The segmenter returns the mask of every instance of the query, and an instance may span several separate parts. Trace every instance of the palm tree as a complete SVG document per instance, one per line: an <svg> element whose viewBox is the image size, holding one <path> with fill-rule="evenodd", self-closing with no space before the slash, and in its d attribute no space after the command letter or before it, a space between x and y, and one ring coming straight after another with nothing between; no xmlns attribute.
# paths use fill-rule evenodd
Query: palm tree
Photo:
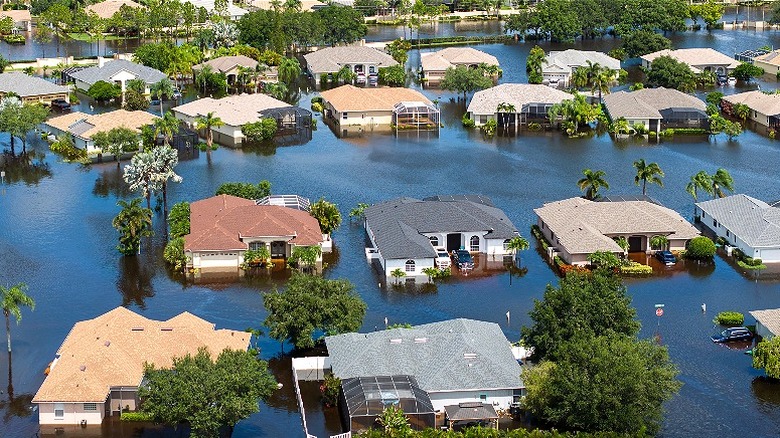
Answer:
<svg viewBox="0 0 780 438"><path fill-rule="evenodd" d="M573 87L578 89L587 86L589 81L588 74L588 70L583 67L578 67L573 70L571 81L571 84Z"/></svg>
<svg viewBox="0 0 780 438"><path fill-rule="evenodd" d="M214 112L210 112L205 116L198 116L195 120L195 127L199 130L205 130L205 134L207 147L207 157L210 157L213 141L213 133L212 129L220 127L224 125L224 123L220 118L215 116Z"/></svg>
<svg viewBox="0 0 780 438"><path fill-rule="evenodd" d="M714 199L716 197L722 198L726 196L723 190L723 188L733 193L734 189L733 185L734 183L733 179L728 171L720 167L716 172L716 173L710 176L711 184L711 193Z"/></svg>
<svg viewBox="0 0 780 438"><path fill-rule="evenodd" d="M174 87L172 82L168 78L164 78L154 84L150 88L150 93L158 98L160 103L160 112L163 116L163 100L172 98L174 91Z"/></svg>
<svg viewBox="0 0 780 438"><path fill-rule="evenodd" d="M517 256L518 251L522 251L527 250L530 246L528 240L523 237L518 235L509 240L507 244L507 250L510 250L515 258L519 258Z"/></svg>
<svg viewBox="0 0 780 438"><path fill-rule="evenodd" d="M155 137L162 135L166 146L170 146L170 142L175 134L180 130L180 122L171 111L166 112L162 118L155 119L153 124Z"/></svg>
<svg viewBox="0 0 780 438"><path fill-rule="evenodd" d="M613 135L617 136L621 134L629 134L632 128L628 121L624 117L620 117L612 123L611 127Z"/></svg>
<svg viewBox="0 0 780 438"><path fill-rule="evenodd" d="M119 244L117 248L121 253L128 256L133 255L140 254L140 243L142 237L148 237L152 235L152 214L151 209L141 207L141 198L135 198L129 202L121 200L116 204L122 208L121 212L112 220L112 226L120 232Z"/></svg>
<svg viewBox="0 0 780 438"><path fill-rule="evenodd" d="M28 307L33 311L35 307L35 300L26 294L28 287L25 283L19 283L10 287L0 286L1 305L5 317L7 334L7 340L8 352L11 353L10 315L13 315L18 325L22 318L21 307Z"/></svg>
<svg viewBox="0 0 780 438"><path fill-rule="evenodd" d="M591 200L597 199L599 197L598 190L601 188L609 189L609 185L604 178L606 174L603 170L592 171L591 169L584 169L583 172L584 177L577 182L578 187L585 192L585 198Z"/></svg>
<svg viewBox="0 0 780 438"><path fill-rule="evenodd" d="M663 182L661 178L664 177L664 173L656 162L646 163L644 159L640 159L632 163L637 172L635 179L635 184L638 186L641 180L642 184L642 194L646 196L646 186L648 182L658 185L663 188Z"/></svg>
<svg viewBox="0 0 780 438"><path fill-rule="evenodd" d="M613 76L612 71L606 68L601 68L595 75L591 77L591 93L598 91L599 98L599 102L603 101L602 100L602 94L610 94L610 85L613 80Z"/></svg>
<svg viewBox="0 0 780 438"><path fill-rule="evenodd" d="M713 193L713 189L712 178L707 172L702 170L692 176L689 182L686 187L686 192L690 194L693 197L694 201L697 201L699 191L705 192L711 194Z"/></svg>
<svg viewBox="0 0 780 438"><path fill-rule="evenodd" d="M513 104L505 102L501 102L497 107L497 113L499 113L502 119L502 128L506 131L508 124L508 118L511 114L516 117L516 112L517 112L516 108Z"/></svg>
<svg viewBox="0 0 780 438"><path fill-rule="evenodd" d="M391 275L394 279L394 284L398 284L400 281L400 279L406 276L406 274L402 269L398 268L395 268L391 273Z"/></svg>

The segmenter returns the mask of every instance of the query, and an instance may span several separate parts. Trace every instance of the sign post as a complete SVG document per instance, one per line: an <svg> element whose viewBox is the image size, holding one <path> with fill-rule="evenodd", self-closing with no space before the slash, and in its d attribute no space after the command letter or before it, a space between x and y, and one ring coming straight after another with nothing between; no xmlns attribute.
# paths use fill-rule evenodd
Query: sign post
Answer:
<svg viewBox="0 0 780 438"><path fill-rule="evenodd" d="M660 320L664 313L664 309L665 305L658 303L660 304L655 304L655 313L657 317L657 333L659 332L660 328Z"/></svg>

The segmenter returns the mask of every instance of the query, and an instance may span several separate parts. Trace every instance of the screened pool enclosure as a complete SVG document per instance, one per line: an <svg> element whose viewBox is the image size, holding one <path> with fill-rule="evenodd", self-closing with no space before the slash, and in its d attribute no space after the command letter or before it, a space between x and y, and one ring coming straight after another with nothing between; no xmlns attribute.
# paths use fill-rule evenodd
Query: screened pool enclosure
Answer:
<svg viewBox="0 0 780 438"><path fill-rule="evenodd" d="M427 393L419 387L414 377L406 375L365 377L343 379L342 384L342 398L341 415L346 427L354 433L369 429L375 425L377 419L384 409L390 406L395 406L402 409L413 429L418 430L435 427L435 413L430 399Z"/></svg>

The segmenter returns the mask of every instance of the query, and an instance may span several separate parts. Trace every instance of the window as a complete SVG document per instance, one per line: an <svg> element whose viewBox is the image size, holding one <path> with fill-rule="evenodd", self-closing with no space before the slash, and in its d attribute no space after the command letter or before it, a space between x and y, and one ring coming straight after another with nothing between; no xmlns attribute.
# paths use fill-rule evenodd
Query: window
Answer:
<svg viewBox="0 0 780 438"><path fill-rule="evenodd" d="M508 246L509 248L510 239L505 239L503 243L503 249L504 251L508 251L509 250Z"/></svg>
<svg viewBox="0 0 780 438"><path fill-rule="evenodd" d="M95 403L84 403L83 406L83 410L86 411L97 411L97 404Z"/></svg>
<svg viewBox="0 0 780 438"><path fill-rule="evenodd" d="M55 419L63 419L64 417L64 403L55 403L54 406L54 415Z"/></svg>
<svg viewBox="0 0 780 438"><path fill-rule="evenodd" d="M250 242L249 245L249 249L253 251L257 251L266 247L266 244L263 242Z"/></svg>
<svg viewBox="0 0 780 438"><path fill-rule="evenodd" d="M342 114L342 119L347 120L348 118L348 114L349 113L345 112L343 113Z"/></svg>
<svg viewBox="0 0 780 438"><path fill-rule="evenodd" d="M473 252L478 252L480 249L480 240L478 236L472 236L470 240L470 251Z"/></svg>
<svg viewBox="0 0 780 438"><path fill-rule="evenodd" d="M414 260L407 260L405 264L405 272L415 272L415 264Z"/></svg>
<svg viewBox="0 0 780 438"><path fill-rule="evenodd" d="M481 394L480 393L479 398L482 401L486 401L487 399L487 395L485 394Z"/></svg>
<svg viewBox="0 0 780 438"><path fill-rule="evenodd" d="M730 237L730 234L728 230L726 230L726 237Z"/></svg>
<svg viewBox="0 0 780 438"><path fill-rule="evenodd" d="M433 236L429 237L431 244L431 245L435 247L439 245L439 240L438 236Z"/></svg>
<svg viewBox="0 0 780 438"><path fill-rule="evenodd" d="M718 220L713 220L713 225L716 229L719 225L718 222L716 221Z"/></svg>
<svg viewBox="0 0 780 438"><path fill-rule="evenodd" d="M700 217L705 218L706 216L706 214L703 210L702 212L702 216Z"/></svg>

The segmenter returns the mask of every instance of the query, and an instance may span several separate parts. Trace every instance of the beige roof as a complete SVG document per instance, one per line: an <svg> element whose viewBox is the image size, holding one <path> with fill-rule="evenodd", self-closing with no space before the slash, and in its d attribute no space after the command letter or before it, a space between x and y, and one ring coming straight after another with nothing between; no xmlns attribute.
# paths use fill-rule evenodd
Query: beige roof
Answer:
<svg viewBox="0 0 780 438"><path fill-rule="evenodd" d="M740 63L732 58L711 48L689 48L673 50L666 49L641 56L642 60L650 62L659 57L664 56L669 56L680 62L687 63L696 74L706 66L719 65L727 66L730 69L736 68Z"/></svg>
<svg viewBox="0 0 780 438"><path fill-rule="evenodd" d="M706 104L700 99L692 95L684 93L675 89L669 89L662 87L656 88L646 88L630 92L622 91L605 95L603 101L608 113L613 120L622 117L629 119L635 119L639 118L650 119L663 119L661 111L672 109L695 109L701 111L706 111Z"/></svg>
<svg viewBox="0 0 780 438"><path fill-rule="evenodd" d="M251 122L255 122L259 119L261 111L275 108L290 107L291 105L264 94L256 93L227 96L220 99L203 98L172 108L175 114L181 114L191 117L195 117L213 112L227 125L238 127Z"/></svg>
<svg viewBox="0 0 780 438"><path fill-rule="evenodd" d="M469 104L467 111L473 114L495 114L500 103L507 103L513 105L519 113L521 112L524 106L531 104L556 104L568 99L573 99L572 95L560 90L541 84L523 84L505 83L488 89L476 92Z"/></svg>
<svg viewBox="0 0 780 438"><path fill-rule="evenodd" d="M587 254L597 251L623 252L622 250L610 236L634 234L653 234L664 235L671 239L691 239L701 233L675 211L648 201L626 201L596 202L577 197L545 204L541 207L534 210L537 215L555 235L558 240L554 245L559 245L571 254Z"/></svg>
<svg viewBox="0 0 780 438"><path fill-rule="evenodd" d="M31 21L31 16L30 11L25 9L20 10L14 10L0 11L0 17L8 16L12 18L15 23L26 21Z"/></svg>
<svg viewBox="0 0 780 438"><path fill-rule="evenodd" d="M773 65L780 66L780 57L777 55L780 55L780 49L775 50L763 55L754 58L754 62L757 61Z"/></svg>
<svg viewBox="0 0 780 438"><path fill-rule="evenodd" d="M143 8L142 5L131 0L105 0L105 1L87 6L85 9L86 14L94 13L99 17L104 19L111 18L114 14L120 10L121 6L126 5L133 8Z"/></svg>
<svg viewBox="0 0 780 438"><path fill-rule="evenodd" d="M300 0L301 7L301 11L313 10L317 7L324 7L328 4L317 0ZM254 0L249 3L253 6L259 9L269 10L273 9L273 0Z"/></svg>
<svg viewBox="0 0 780 438"><path fill-rule="evenodd" d="M325 101L331 104L335 110L339 112L358 111L392 111L395 104L402 102L421 102L427 105L431 105L431 101L418 91L406 88L395 87L362 88L351 85L344 85L333 89L321 92L321 95Z"/></svg>
<svg viewBox="0 0 780 438"><path fill-rule="evenodd" d="M724 100L732 104L742 104L747 105L750 109L769 116L780 114L780 94L766 94L758 90L755 90L722 97Z"/></svg>
<svg viewBox="0 0 780 438"><path fill-rule="evenodd" d="M498 59L494 56L470 47L450 47L435 52L425 53L421 54L421 63L424 71L445 71L447 68L462 65L468 66L477 64L499 65Z"/></svg>
<svg viewBox="0 0 780 438"><path fill-rule="evenodd" d="M612 70L618 70L622 67L620 61L604 53L596 51L585 51L573 49L568 49L563 51L551 51L547 56L543 64L542 71L546 73L559 71L568 72L578 67L587 66L589 61L594 64L598 64Z"/></svg>
<svg viewBox="0 0 780 438"><path fill-rule="evenodd" d="M373 64L382 67L393 66L398 64L390 55L380 50L371 47L363 46L341 46L337 47L327 47L305 55L304 56L309 71L314 74L325 73L333 73L337 72L345 65L362 64L360 63Z"/></svg>
<svg viewBox="0 0 780 438"><path fill-rule="evenodd" d="M158 117L145 111L128 111L120 109L110 112L92 115L81 112L73 112L49 119L46 123L50 126L61 131L68 132L81 138L90 139L96 132L104 132L119 127L123 127L128 128L140 133L141 127L152 124Z"/></svg>
<svg viewBox="0 0 780 438"><path fill-rule="evenodd" d="M248 348L251 335L247 332L224 329L216 330L213 324L187 312L165 321L152 320L119 306L101 316L76 323L67 336L58 350L50 371L34 398L32 403L53 402L104 402L113 386L139 386L144 372L144 363L151 363L160 368L172 367L172 358L197 353L199 348L206 347L211 354L215 355L226 349L244 350Z"/></svg>
<svg viewBox="0 0 780 438"><path fill-rule="evenodd" d="M254 69L258 66L258 61L243 55L238 55L234 56L226 56L215 58L200 64L193 65L191 70L198 71L207 65L211 67L213 71L218 72L226 73L234 68L238 66Z"/></svg>
<svg viewBox="0 0 780 438"><path fill-rule="evenodd" d="M770 331L774 336L780 335L780 308L774 308L776 309L753 310L749 312L753 317Z"/></svg>

